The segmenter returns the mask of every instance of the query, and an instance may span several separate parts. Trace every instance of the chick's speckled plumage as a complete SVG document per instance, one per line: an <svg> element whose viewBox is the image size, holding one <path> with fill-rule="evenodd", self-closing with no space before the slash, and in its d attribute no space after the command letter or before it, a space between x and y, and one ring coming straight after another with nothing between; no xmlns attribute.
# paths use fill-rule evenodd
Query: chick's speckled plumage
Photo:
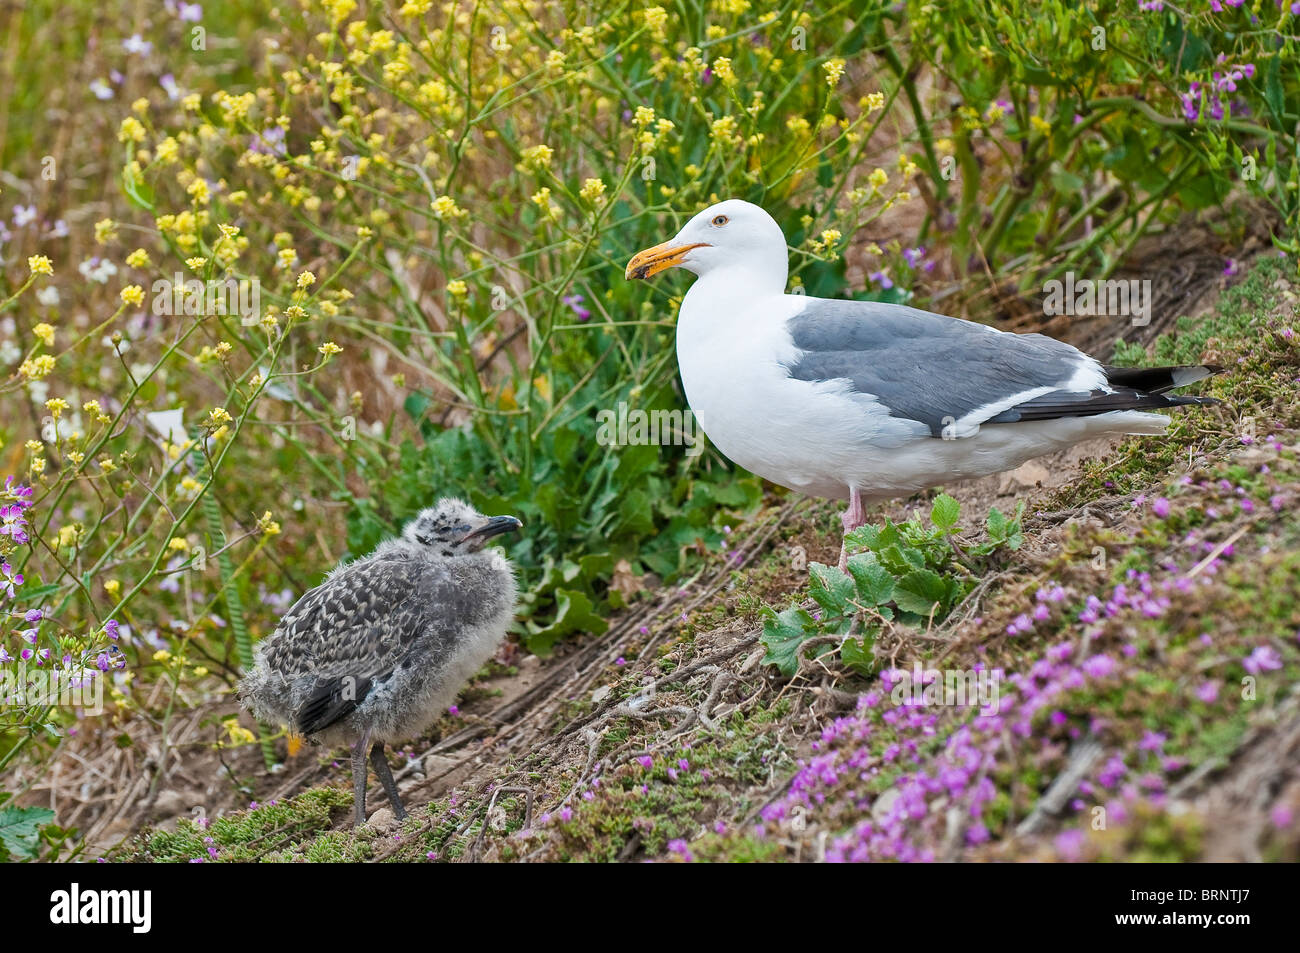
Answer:
<svg viewBox="0 0 1300 953"><path fill-rule="evenodd" d="M446 499L408 525L401 538L383 542L373 554L335 569L286 613L274 633L259 646L254 667L241 684L239 694L260 719L286 724L312 741L397 741L425 730L453 700L465 681L491 657L510 625L517 591L512 567L497 550L464 551L450 541L483 518L461 502Z"/></svg>

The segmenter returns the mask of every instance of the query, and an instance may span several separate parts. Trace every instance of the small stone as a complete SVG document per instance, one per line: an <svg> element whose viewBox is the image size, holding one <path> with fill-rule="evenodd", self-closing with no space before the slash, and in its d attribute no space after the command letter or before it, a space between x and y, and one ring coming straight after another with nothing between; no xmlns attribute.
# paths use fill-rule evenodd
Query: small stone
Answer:
<svg viewBox="0 0 1300 953"><path fill-rule="evenodd" d="M424 775L428 777L438 777L452 769L457 762L453 759L442 755L430 754L424 758L422 766Z"/></svg>
<svg viewBox="0 0 1300 953"><path fill-rule="evenodd" d="M178 791L168 790L160 793L155 801L154 808L155 815L161 818L168 818L183 814L188 814L190 805L187 798Z"/></svg>
<svg viewBox="0 0 1300 953"><path fill-rule="evenodd" d="M1045 484L1050 478L1050 473L1044 465L1035 461L1028 461L1010 473L1012 477L1020 486L1031 487L1041 484Z"/></svg>
<svg viewBox="0 0 1300 953"><path fill-rule="evenodd" d="M878 824L883 823L887 818L892 807L902 794L895 788L890 788L877 797L871 807L872 818Z"/></svg>

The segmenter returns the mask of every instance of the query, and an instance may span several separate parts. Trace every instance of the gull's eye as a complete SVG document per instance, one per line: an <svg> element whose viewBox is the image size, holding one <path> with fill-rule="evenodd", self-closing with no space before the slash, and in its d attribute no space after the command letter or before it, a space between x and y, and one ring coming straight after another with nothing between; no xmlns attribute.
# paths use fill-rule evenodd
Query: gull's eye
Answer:
<svg viewBox="0 0 1300 953"><path fill-rule="evenodd" d="M712 219L712 225L719 227L723 226L729 222L728 216L719 214Z"/></svg>

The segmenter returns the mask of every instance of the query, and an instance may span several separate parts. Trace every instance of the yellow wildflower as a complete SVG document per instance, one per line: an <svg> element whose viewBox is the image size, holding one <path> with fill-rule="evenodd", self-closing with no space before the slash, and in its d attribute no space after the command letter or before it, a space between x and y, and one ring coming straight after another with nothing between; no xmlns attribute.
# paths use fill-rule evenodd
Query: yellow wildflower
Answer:
<svg viewBox="0 0 1300 953"><path fill-rule="evenodd" d="M538 170L549 168L554 153L550 146L542 144L524 149L521 154L522 166L527 169Z"/></svg>
<svg viewBox="0 0 1300 953"><path fill-rule="evenodd" d="M874 92L862 97L859 101L859 106L863 111L870 112L883 108L886 100L884 94L880 92Z"/></svg>
<svg viewBox="0 0 1300 953"><path fill-rule="evenodd" d="M711 121L710 134L714 141L721 145L730 145L735 138L737 125L735 118L729 115Z"/></svg>
<svg viewBox="0 0 1300 953"><path fill-rule="evenodd" d="M453 218L465 214L464 210L460 209L457 205L454 199L447 195L443 195L434 200L430 205L436 219L444 219Z"/></svg>
<svg viewBox="0 0 1300 953"><path fill-rule="evenodd" d="M122 142L141 142L145 137L146 131L144 126L133 116L128 116L122 120L118 134L118 140Z"/></svg>
<svg viewBox="0 0 1300 953"><path fill-rule="evenodd" d="M177 159L179 152L178 144L176 139L169 136L159 142L155 150L155 156L159 163L166 165L172 163Z"/></svg>
<svg viewBox="0 0 1300 953"><path fill-rule="evenodd" d="M656 37L662 38L667 20L667 12L662 6L653 6L644 9L644 19L646 25Z"/></svg>
<svg viewBox="0 0 1300 953"><path fill-rule="evenodd" d="M55 358L50 355L39 355L22 362L19 369L20 375L33 380L41 380L55 368Z"/></svg>
<svg viewBox="0 0 1300 953"><path fill-rule="evenodd" d="M255 735L248 729L238 724L237 718L231 718L223 721L223 726L231 743L237 745L252 744L257 740Z"/></svg>

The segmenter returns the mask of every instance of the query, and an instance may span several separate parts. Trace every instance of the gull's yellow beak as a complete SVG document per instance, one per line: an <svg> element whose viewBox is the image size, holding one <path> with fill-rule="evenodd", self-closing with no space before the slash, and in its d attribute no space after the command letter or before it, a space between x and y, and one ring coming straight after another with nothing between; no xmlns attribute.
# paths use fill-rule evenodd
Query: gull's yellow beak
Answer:
<svg viewBox="0 0 1300 953"><path fill-rule="evenodd" d="M695 248L707 246L708 242L674 246L669 241L638 252L628 263L625 273L626 279L645 279L669 268L681 265L688 252Z"/></svg>

